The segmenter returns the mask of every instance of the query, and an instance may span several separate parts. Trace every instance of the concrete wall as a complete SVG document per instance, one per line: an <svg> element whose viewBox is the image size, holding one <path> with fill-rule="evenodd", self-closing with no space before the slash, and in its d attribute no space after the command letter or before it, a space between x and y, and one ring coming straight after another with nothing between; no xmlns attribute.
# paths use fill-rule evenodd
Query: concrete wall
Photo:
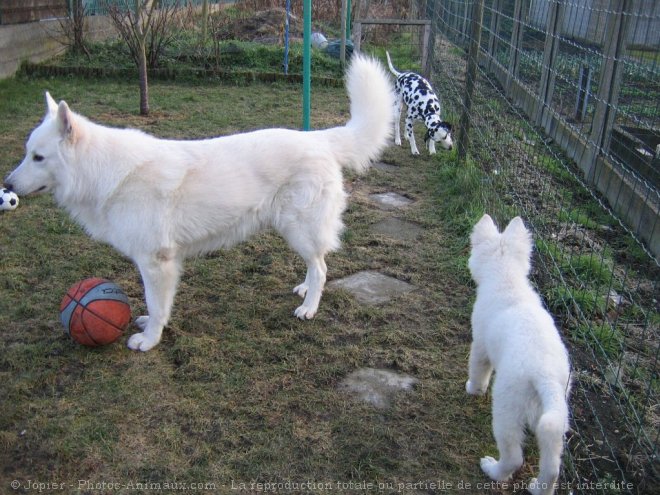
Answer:
<svg viewBox="0 0 660 495"><path fill-rule="evenodd" d="M62 38L60 21L53 19L38 22L0 26L0 80L14 75L23 61L40 62L50 59L64 52L66 47L62 42ZM88 40L97 41L117 36L107 17L102 16L89 16L87 22Z"/></svg>

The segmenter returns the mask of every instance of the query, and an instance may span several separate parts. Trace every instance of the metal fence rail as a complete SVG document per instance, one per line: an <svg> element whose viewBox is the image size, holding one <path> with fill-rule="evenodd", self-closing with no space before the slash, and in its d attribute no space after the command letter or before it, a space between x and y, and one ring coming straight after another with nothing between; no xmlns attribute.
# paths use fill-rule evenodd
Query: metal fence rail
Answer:
<svg viewBox="0 0 660 495"><path fill-rule="evenodd" d="M461 115L466 107L466 50L474 47L476 75L470 110L465 115L470 124L468 157L485 170L493 194L489 208L502 222L519 213L533 226L538 244L534 278L567 339L574 362L573 431L568 440L564 480L575 493L606 493L617 485L621 492L650 493L660 484L657 459L660 421L658 362L660 351L660 318L658 314L660 264L659 181L660 147L660 3L649 0L586 0L578 3L565 0L431 0L421 3L433 25L435 41L434 82L443 99L446 112ZM473 16L474 3L482 5L481 15Z"/></svg>

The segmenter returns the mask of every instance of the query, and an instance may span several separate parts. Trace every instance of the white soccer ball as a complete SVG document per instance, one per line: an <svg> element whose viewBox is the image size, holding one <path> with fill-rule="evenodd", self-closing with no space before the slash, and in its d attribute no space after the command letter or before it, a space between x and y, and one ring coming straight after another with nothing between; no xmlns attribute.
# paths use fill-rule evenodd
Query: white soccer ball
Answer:
<svg viewBox="0 0 660 495"><path fill-rule="evenodd" d="M16 193L5 188L0 189L0 210L12 210L16 209L19 203L19 199Z"/></svg>

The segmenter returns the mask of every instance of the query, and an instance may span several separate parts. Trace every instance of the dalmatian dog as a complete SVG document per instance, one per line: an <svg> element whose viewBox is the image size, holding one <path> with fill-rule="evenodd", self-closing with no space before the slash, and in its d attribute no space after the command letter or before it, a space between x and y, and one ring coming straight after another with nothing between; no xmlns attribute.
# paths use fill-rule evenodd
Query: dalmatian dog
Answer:
<svg viewBox="0 0 660 495"><path fill-rule="evenodd" d="M396 145L401 146L400 127L400 118L403 102L407 107L407 113L405 123L405 137L409 141L412 155L419 155L413 132L413 124L415 120L422 120L427 128L424 139L430 154L435 154L435 143L439 142L443 149L451 150L453 146L451 131L452 125L441 120L440 113L441 108L439 100L428 81L420 75L413 72L398 72L393 65L389 53L386 52L389 68L396 78L395 89L396 97L394 114L395 118L394 128Z"/></svg>

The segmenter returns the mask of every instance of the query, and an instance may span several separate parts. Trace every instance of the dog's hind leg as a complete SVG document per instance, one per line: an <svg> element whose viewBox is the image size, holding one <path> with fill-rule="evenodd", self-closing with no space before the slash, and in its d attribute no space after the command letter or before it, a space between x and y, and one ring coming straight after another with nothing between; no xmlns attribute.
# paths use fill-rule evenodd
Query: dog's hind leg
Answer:
<svg viewBox="0 0 660 495"><path fill-rule="evenodd" d="M419 155L420 153L416 145L413 129L414 119L409 110L406 117L405 126L405 138L409 141L411 149L411 153L414 155Z"/></svg>
<svg viewBox="0 0 660 495"><path fill-rule="evenodd" d="M305 299L302 304L295 310L294 315L301 319L310 319L316 314L326 280L327 268L324 258L327 253L337 249L340 245L339 235L343 227L341 215L346 205L346 198L343 189L341 175L338 171L334 177L327 177L324 184L314 184L319 178L312 178L301 187L296 187L292 200L287 201L280 216L280 223L274 226L287 241L291 248L303 258L307 267L307 271L304 282L294 288L294 292Z"/></svg>
<svg viewBox="0 0 660 495"><path fill-rule="evenodd" d="M540 459L539 476L530 480L528 491L534 495L550 495L554 493L556 483L560 472L561 462L561 457L563 449L563 439L565 426L562 417L551 412L542 416L535 430L540 452Z"/></svg>
<svg viewBox="0 0 660 495"><path fill-rule="evenodd" d="M493 369L483 344L477 340L472 342L469 358L469 378L466 384L466 390L468 394L475 395L483 395L487 389Z"/></svg>
<svg viewBox="0 0 660 495"><path fill-rule="evenodd" d="M307 270L304 282L293 289L293 292L304 298L303 304L295 310L294 315L301 319L311 319L317 311L325 283L326 279L327 267L324 259L324 255L327 250L319 250L318 247L320 240L313 237L316 226L312 224L313 228L309 230L297 228L292 230L286 229L281 230L282 235L286 238L289 244L306 262Z"/></svg>
<svg viewBox="0 0 660 495"><path fill-rule="evenodd" d="M128 341L128 347L134 350L147 351L156 346L160 341L163 329L169 319L179 279L181 268L181 262L175 255L167 250L163 250L153 257L146 260L136 260L139 269L143 280L148 316L141 316L136 319L136 324L144 331L132 335Z"/></svg>
<svg viewBox="0 0 660 495"><path fill-rule="evenodd" d="M307 274L302 289L300 285L294 290L300 295L304 291L304 299L303 304L294 311L294 315L301 319L311 319L317 312L326 279L327 268L323 256L315 256L310 259L306 259L307 267Z"/></svg>
<svg viewBox="0 0 660 495"><path fill-rule="evenodd" d="M498 481L508 480L523 464L524 422L520 419L519 406L516 402L517 397L512 397L512 391L500 382L499 387L497 376L493 388L493 432L499 453L499 461L487 456L481 459L480 465L483 471L492 479Z"/></svg>

